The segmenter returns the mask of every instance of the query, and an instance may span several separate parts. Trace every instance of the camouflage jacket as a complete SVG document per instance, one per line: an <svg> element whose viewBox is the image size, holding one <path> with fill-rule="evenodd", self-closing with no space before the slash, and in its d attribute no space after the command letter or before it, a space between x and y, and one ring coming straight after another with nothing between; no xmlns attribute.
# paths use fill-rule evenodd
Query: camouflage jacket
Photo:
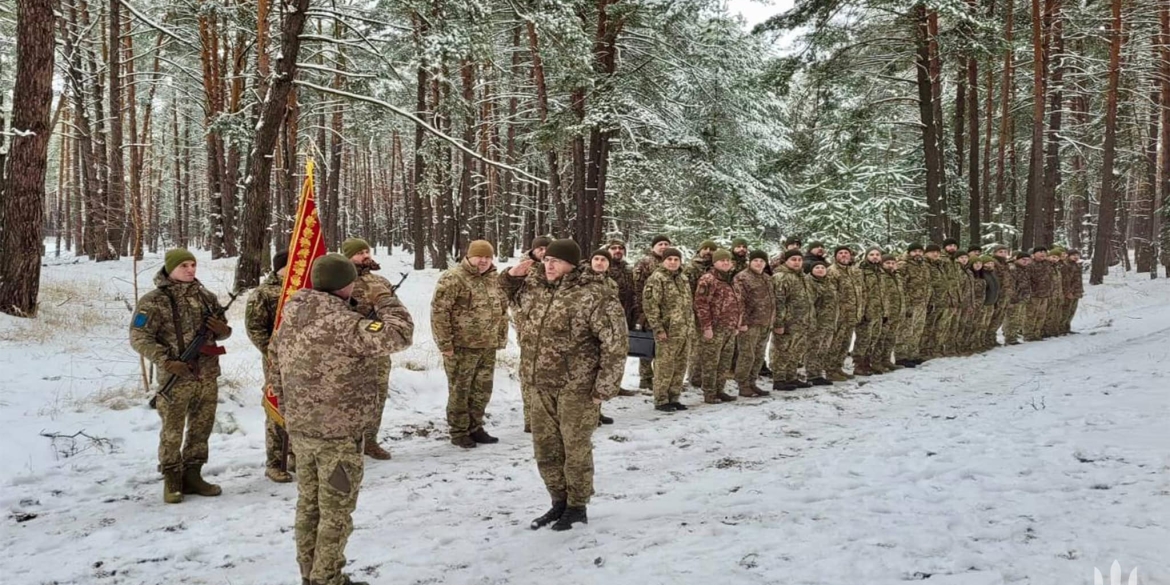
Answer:
<svg viewBox="0 0 1170 585"><path fill-rule="evenodd" d="M644 316L648 329L656 333L665 331L671 339L682 339L693 335L695 320L692 296L686 279L681 270L671 272L664 268L658 268L646 281L643 300Z"/></svg>
<svg viewBox="0 0 1170 585"><path fill-rule="evenodd" d="M691 290L692 296L695 294L700 278L707 274L713 265L709 258L705 259L696 255L682 270L688 281Z"/></svg>
<svg viewBox="0 0 1170 585"><path fill-rule="evenodd" d="M607 274L617 287L619 300L622 306L627 322L627 327L631 329L636 325L634 320L635 290L632 270L624 260L619 261L615 260L610 263Z"/></svg>
<svg viewBox="0 0 1170 585"><path fill-rule="evenodd" d="M996 257L996 272L999 282L999 296L996 303L997 307L1005 307L1016 303L1016 285L1015 280L1016 276L1016 272L1014 264L1009 264L1006 260Z"/></svg>
<svg viewBox="0 0 1170 585"><path fill-rule="evenodd" d="M960 267L958 295L959 297L959 309L968 313L974 306L974 277L971 270L963 267L953 262L951 263Z"/></svg>
<svg viewBox="0 0 1170 585"><path fill-rule="evenodd" d="M985 268L982 272L982 278L986 285L984 296L984 306L998 306L1002 292L1001 282L999 276L1000 273L994 270L988 270Z"/></svg>
<svg viewBox="0 0 1170 585"><path fill-rule="evenodd" d="M1051 271L1047 261L1038 261L1034 260L1027 268L1027 272L1031 293L1031 298L1048 298L1052 296L1053 289Z"/></svg>
<svg viewBox="0 0 1170 585"><path fill-rule="evenodd" d="M860 322L864 316L864 287L859 268L854 265L843 265L835 262L829 269L827 278L836 286L840 319L851 319L846 325L854 325Z"/></svg>
<svg viewBox="0 0 1170 585"><path fill-rule="evenodd" d="M772 278L766 274L757 274L749 269L737 273L733 279L733 284L744 306L743 324L753 328L761 326L772 327L775 319L776 307L776 300L773 288Z"/></svg>
<svg viewBox="0 0 1170 585"><path fill-rule="evenodd" d="M952 261L942 258L935 260L926 260L931 271L931 284L932 292L930 306L938 308L955 308L959 306L958 292L951 280L951 274L946 266Z"/></svg>
<svg viewBox="0 0 1170 585"><path fill-rule="evenodd" d="M924 307L929 305L933 291L931 271L926 259L921 256L910 256L905 259L905 264L897 272L902 281L907 312L911 307Z"/></svg>
<svg viewBox="0 0 1170 585"><path fill-rule="evenodd" d="M376 399L375 390L379 385L376 366L391 354L411 346L414 326L410 315L397 298L389 295L380 298L373 310L375 319L355 310L356 304L329 293L302 288L289 298L283 310L282 324L273 336L268 355L271 365L269 380L274 393L279 399L289 433L324 439L361 438L381 406Z"/></svg>
<svg viewBox="0 0 1170 585"><path fill-rule="evenodd" d="M882 290L881 276L883 272L882 265L863 260L860 270L864 293L863 302L865 319L869 321L879 321L888 316L886 304L886 298Z"/></svg>
<svg viewBox="0 0 1170 585"><path fill-rule="evenodd" d="M634 298L633 319L635 325L645 325L645 319L643 303L645 286L648 280L661 265L663 259L649 251L645 256L636 263L632 271L632 275L634 290Z"/></svg>
<svg viewBox="0 0 1170 585"><path fill-rule="evenodd" d="M733 261L732 275L735 276L749 268L750 260L748 255L746 254L742 256L733 253L732 257Z"/></svg>
<svg viewBox="0 0 1170 585"><path fill-rule="evenodd" d="M207 290L198 280L188 283L172 281L161 268L154 278L155 289L142 296L136 306L129 333L131 347L154 365L159 371L156 375L160 381L167 376L162 370L165 361L178 359L210 314L219 312L222 307L214 293ZM219 356L201 352L195 363L194 372L197 379L214 379L220 375ZM230 336L230 330L228 335L209 341L207 345L212 346Z"/></svg>
<svg viewBox="0 0 1170 585"><path fill-rule="evenodd" d="M377 274L373 274L372 270L377 270L376 264L375 267L363 266L358 267L358 275L351 297L356 303L357 310L363 315L370 316L373 314L375 308L367 299L369 292L371 286L377 283L382 285L394 292L392 284L385 278Z"/></svg>
<svg viewBox="0 0 1170 585"><path fill-rule="evenodd" d="M1013 293L1013 304L1017 304L1028 300L1032 297L1031 278L1029 267L1024 267L1013 262L1010 268L1013 274L1013 282L1015 286Z"/></svg>
<svg viewBox="0 0 1170 585"><path fill-rule="evenodd" d="M897 271L890 271L882 267L879 271L879 280L885 319L897 320L902 318L906 311L907 306L902 278Z"/></svg>
<svg viewBox="0 0 1170 585"><path fill-rule="evenodd" d="M801 270L793 270L782 264L773 277L773 284L777 307L777 312L773 327L796 328L808 329L812 327L815 318L812 297L806 283L806 278Z"/></svg>
<svg viewBox="0 0 1170 585"><path fill-rule="evenodd" d="M823 338L833 335L837 324L838 314L838 295L837 288L827 275L823 277L817 277L811 274L806 276L806 282L811 295L814 314L815 315L814 332L818 337Z"/></svg>
<svg viewBox="0 0 1170 585"><path fill-rule="evenodd" d="M515 317L521 325L520 345L531 357L524 364L520 373L526 386L539 390L590 394L593 398L607 399L616 395L623 373L628 347L628 332L620 303L604 275L586 273L578 269L562 277L559 282L549 283L542 273L525 278L512 276L505 272L500 275L500 285L510 299L522 308Z"/></svg>
<svg viewBox="0 0 1170 585"><path fill-rule="evenodd" d="M954 293L957 304L956 306L964 306L964 299L968 299L969 303L970 282L965 279L964 274L965 270L955 259L956 256L943 258L944 262L943 266L948 278L948 285ZM967 288L964 290L963 286L967 284Z"/></svg>
<svg viewBox="0 0 1170 585"><path fill-rule="evenodd" d="M1076 299L1083 298L1084 294L1084 287L1080 263L1067 260L1063 262L1063 291L1067 299Z"/></svg>
<svg viewBox="0 0 1170 585"><path fill-rule="evenodd" d="M1064 300L1066 298L1063 291L1064 277L1062 267L1062 261L1049 261L1049 278L1052 285L1052 289L1051 298Z"/></svg>
<svg viewBox="0 0 1170 585"><path fill-rule="evenodd" d="M733 275L729 272L722 273L712 267L706 274L699 278L694 296L694 309L700 330L712 329L716 331L737 331L742 319L744 310L742 299L733 286Z"/></svg>
<svg viewBox="0 0 1170 585"><path fill-rule="evenodd" d="M507 299L499 286L497 269L493 266L482 274L465 259L457 265L447 270L440 276L433 294L431 305L431 328L434 341L440 352L452 351L457 348L478 349L503 348L507 342Z"/></svg>
<svg viewBox="0 0 1170 585"><path fill-rule="evenodd" d="M971 280L971 287L972 295L971 306L975 309L980 309L986 304L987 294L987 282L982 273L978 273L973 270L967 270Z"/></svg>
<svg viewBox="0 0 1170 585"><path fill-rule="evenodd" d="M274 273L271 273L266 280L255 289L250 296L246 307L245 318L246 332L253 345L260 351L262 355L266 356L270 340L275 326L277 309L284 281Z"/></svg>

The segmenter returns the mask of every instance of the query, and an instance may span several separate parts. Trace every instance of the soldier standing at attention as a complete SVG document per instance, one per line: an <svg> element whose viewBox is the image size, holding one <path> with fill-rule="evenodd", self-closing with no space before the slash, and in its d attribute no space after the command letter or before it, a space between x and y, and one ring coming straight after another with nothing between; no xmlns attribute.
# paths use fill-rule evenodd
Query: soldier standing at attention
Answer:
<svg viewBox="0 0 1170 585"><path fill-rule="evenodd" d="M626 248L624 241L617 239L611 239L608 244L608 251L611 259L607 275L617 284L619 302L621 302L626 319L628 330L634 330L637 324L635 317L635 290L633 272L625 260ZM623 388L619 390L619 396L636 396L639 392Z"/></svg>
<svg viewBox="0 0 1170 585"><path fill-rule="evenodd" d="M797 371L805 355L808 339L813 330L815 319L812 296L806 284L803 269L803 256L799 248L791 248L782 255L782 263L774 270L773 287L777 309L774 321L770 359L773 372L773 390L786 391L812 387L811 383L799 380Z"/></svg>
<svg viewBox="0 0 1170 585"><path fill-rule="evenodd" d="M350 259L358 273L352 297L360 314L370 316L374 309L373 304L369 301L367 292L370 287L376 284L392 290L394 288L386 278L372 273L381 269L371 256L371 248L365 240L358 238L349 238L343 242L341 249L343 255ZM370 422L370 428L366 430L365 455L378 460L390 460L391 454L379 445L378 438L389 385L389 379L392 366L391 360L387 354L384 360L376 364L377 374L375 383L377 387L377 402L376 415Z"/></svg>
<svg viewBox="0 0 1170 585"><path fill-rule="evenodd" d="M737 275L748 268L750 262L748 245L748 241L745 238L739 237L732 240L731 247L734 264L732 270L733 275ZM767 264L765 259L765 265Z"/></svg>
<svg viewBox="0 0 1170 585"><path fill-rule="evenodd" d="M814 319L804 360L808 382L814 386L831 385L832 381L827 378L827 370L832 366L829 361L831 354L831 347L839 316L837 288L828 278L828 265L822 260L814 260L806 279L812 299Z"/></svg>
<svg viewBox="0 0 1170 585"><path fill-rule="evenodd" d="M522 366L521 377L527 380L533 402L531 411L534 450L538 468L552 501L551 509L530 523L534 530L553 523L552 530L569 530L574 523L588 523L587 507L593 491L592 433L598 422L600 404L617 394L628 349L628 334L622 308L606 276L588 273L580 268L581 250L573 240L563 239L552 242L545 253L543 273L527 279L532 262L527 259L500 276L501 287L522 310L517 314L521 347L531 352L530 361Z"/></svg>
<svg viewBox="0 0 1170 585"><path fill-rule="evenodd" d="M283 251L273 256L273 271L264 282L255 289L248 300L245 316L246 331L251 342L261 352L265 380L269 379L270 367L267 357L271 338L275 328L278 307L288 263L288 253ZM266 420L265 427L266 459L266 478L278 483L287 483L293 480L288 471L281 469L281 452L283 440L276 424L271 420Z"/></svg>
<svg viewBox="0 0 1170 585"><path fill-rule="evenodd" d="M488 434L484 428L484 415L492 394L496 352L507 343L507 304L505 296L499 287L497 271L493 263L494 249L488 241L477 240L470 243L465 258L457 265L444 272L438 280L431 303L431 323L434 342L443 356L448 385L447 417L452 444L464 448L474 448L479 444L496 444L499 439Z"/></svg>
<svg viewBox="0 0 1170 585"><path fill-rule="evenodd" d="M843 368L845 359L848 354L855 330L864 316L864 285L859 268L853 264L853 254L849 245L836 246L834 253L834 262L829 271L828 278L836 286L839 311L839 316L830 351L829 369L826 378L834 382L842 382L853 378L853 375L845 373Z"/></svg>
<svg viewBox="0 0 1170 585"><path fill-rule="evenodd" d="M647 254L637 262L633 270L634 294L634 318L636 326L645 329L647 325L645 318L643 305L644 291L648 280L663 263L664 253L671 245L670 239L664 235L657 235L652 240L651 248ZM654 386L654 371L653 360L647 359L641 359L639 364L640 390L652 390Z"/></svg>
<svg viewBox="0 0 1170 585"><path fill-rule="evenodd" d="M208 459L208 441L214 425L218 394L219 358L225 351L215 343L228 338L233 330L218 316L223 309L216 297L196 279L196 259L188 250L179 248L166 251L164 265L154 278L155 289L147 293L139 300L133 316L129 336L132 347L155 366L157 375L166 374L158 382L163 383L172 376L178 377L169 398L158 398L156 405L161 421L159 448L159 469L164 479L164 502L181 503L184 495L219 496L222 492L221 487L206 482L201 475L201 469ZM193 364L178 359L205 323L213 336Z"/></svg>
<svg viewBox="0 0 1170 585"><path fill-rule="evenodd" d="M355 311L352 296L359 273L349 257L330 253L315 260L311 270L312 289L300 289L285 304L282 325L273 336L269 352L273 393L278 397L294 449L298 456L298 496L295 527L297 559L303 584L315 585L359 585L341 572L346 564L344 549L353 527L352 518L363 476L363 444L372 420L380 416L377 365L387 362L389 354L408 348L412 343L413 321L390 287L377 281L367 283L365 302L372 306L370 313Z"/></svg>
<svg viewBox="0 0 1170 585"><path fill-rule="evenodd" d="M712 240L705 240L700 245L695 255L682 271L689 284L692 298L695 298L698 283L701 277L708 273L712 265L712 254L718 249L718 245ZM702 388L703 382L703 361L701 355L702 341L697 342L692 344L688 358L688 372L686 378L690 386L694 388ZM701 331L696 312L696 330Z"/></svg>
<svg viewBox="0 0 1170 585"><path fill-rule="evenodd" d="M733 286L731 272L733 265L731 252L725 249L718 249L711 255L712 263L707 273L699 278L694 297L694 309L700 334L699 368L702 373L701 384L705 403L734 402L736 397L725 392L725 372L730 370L737 336L741 331L743 312L743 302Z"/></svg>
<svg viewBox="0 0 1170 585"><path fill-rule="evenodd" d="M1079 304L1079 300L1084 297L1084 286L1081 269L1079 250L1068 250L1063 273L1064 282L1063 291L1066 298L1065 312L1062 319L1060 334L1066 335L1071 333L1071 322L1075 315Z"/></svg>
<svg viewBox="0 0 1170 585"><path fill-rule="evenodd" d="M737 345L739 360L736 365L735 377L738 384L740 397L768 396L770 392L761 389L756 381L764 362L767 345L776 311L776 302L771 277L765 273L768 263L768 254L761 249L750 252L748 268L735 275L733 284L744 305L744 316L737 339Z"/></svg>
<svg viewBox="0 0 1170 585"><path fill-rule="evenodd" d="M921 363L921 348L932 292L931 269L924 255L924 247L920 244L912 244L908 249L904 264L896 270L902 280L905 305L904 314L899 316L900 325L896 334L896 343L895 354L897 358L896 364L905 367L915 367Z"/></svg>
<svg viewBox="0 0 1170 585"><path fill-rule="evenodd" d="M643 297L643 308L647 329L655 334L655 351L653 385L654 402L656 410L668 412L688 409L679 402L690 348L693 341L695 321L692 298L689 286L681 270L681 252L674 248L666 248L662 254L662 264L646 281Z"/></svg>

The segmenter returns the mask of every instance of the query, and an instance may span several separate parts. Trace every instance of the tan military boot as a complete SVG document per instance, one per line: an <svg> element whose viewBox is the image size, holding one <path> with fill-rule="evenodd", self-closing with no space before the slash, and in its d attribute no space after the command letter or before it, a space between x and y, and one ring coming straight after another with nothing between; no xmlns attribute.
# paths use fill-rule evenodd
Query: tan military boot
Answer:
<svg viewBox="0 0 1170 585"><path fill-rule="evenodd" d="M859 376L871 376L875 373L870 366L870 360L867 358L855 358L854 363L854 375Z"/></svg>
<svg viewBox="0 0 1170 585"><path fill-rule="evenodd" d="M184 498L183 494L181 473L179 470L163 471L164 483L164 503L173 504L181 503Z"/></svg>
<svg viewBox="0 0 1170 585"><path fill-rule="evenodd" d="M736 397L723 391L719 391L716 395L716 398L724 402L732 402L736 401Z"/></svg>
<svg viewBox="0 0 1170 585"><path fill-rule="evenodd" d="M376 460L389 460L393 457L390 452L382 448L376 441L367 440L365 441L364 452L363 454Z"/></svg>
<svg viewBox="0 0 1170 585"><path fill-rule="evenodd" d="M839 370L833 370L828 372L826 377L829 381L834 382L844 382L850 379L843 371Z"/></svg>
<svg viewBox="0 0 1170 585"><path fill-rule="evenodd" d="M206 482L201 475L201 469L202 465L192 465L184 468L182 479L182 492L185 494L195 494L207 497L214 497L222 494L222 489L217 485Z"/></svg>
<svg viewBox="0 0 1170 585"><path fill-rule="evenodd" d="M268 467L265 473L266 477L272 481L278 483L290 483L293 479L292 475L286 471L283 471L277 467Z"/></svg>

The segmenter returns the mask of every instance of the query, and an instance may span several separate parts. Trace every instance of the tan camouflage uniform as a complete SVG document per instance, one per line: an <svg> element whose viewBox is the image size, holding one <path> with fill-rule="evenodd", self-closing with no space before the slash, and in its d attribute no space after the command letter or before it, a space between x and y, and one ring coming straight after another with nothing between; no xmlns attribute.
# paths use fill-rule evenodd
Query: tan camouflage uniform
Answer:
<svg viewBox="0 0 1170 585"><path fill-rule="evenodd" d="M999 295L995 304L991 319L985 332L984 347L994 347L998 345L997 332L1002 327L1005 332L1005 339L1008 326L1007 324L1011 308L1014 302L1015 286L1014 278L1015 273L1004 259L993 257L996 264L995 273L999 281Z"/></svg>
<svg viewBox="0 0 1170 585"><path fill-rule="evenodd" d="M1008 268L1012 275L1012 280L1014 287L1007 323L1005 327L1005 343L1012 345L1018 344L1025 333L1028 321L1028 310L1031 304L1031 279L1028 269L1013 261Z"/></svg>
<svg viewBox="0 0 1170 585"><path fill-rule="evenodd" d="M771 350L769 360L773 373L773 382L797 382L797 371L805 355L808 339L813 329L814 319L812 299L802 270L792 270L782 263L773 277L773 284L777 308L773 329L783 328L783 333L777 335L773 330Z"/></svg>
<svg viewBox="0 0 1170 585"><path fill-rule="evenodd" d="M775 319L776 301L771 277L765 273L757 274L748 268L736 274L732 282L744 305L743 324L749 328L737 336L737 344L739 359L736 365L735 377L741 391L753 385L764 363L768 339Z"/></svg>
<svg viewBox="0 0 1170 585"><path fill-rule="evenodd" d="M703 340L701 334L703 329L699 326L698 317L696 311L696 329L698 336L696 342L692 343L688 360L688 371L686 377L690 385L696 388L702 388L704 376L703 371L704 361L702 357ZM710 258L703 258L696 255L691 262L682 268L682 272L687 279L691 290L692 298L695 298L698 284L701 277L708 273L713 263ZM734 351L734 340L731 344Z"/></svg>
<svg viewBox="0 0 1170 585"><path fill-rule="evenodd" d="M636 326L646 327L643 305L644 291L647 281L650 277L662 264L662 258L649 251L642 259L638 261L633 269L634 299L633 320ZM639 364L639 375L640 379L639 388L644 389L652 389L654 376L653 359L640 359Z"/></svg>
<svg viewBox="0 0 1170 585"><path fill-rule="evenodd" d="M492 394L496 351L504 347L507 341L507 300L499 285L498 273L494 266L482 274L465 259L456 266L445 271L438 280L431 303L431 324L434 341L440 353L454 352L452 356L444 356L444 367L448 382L447 418L451 438L467 436L483 428L483 418Z"/></svg>
<svg viewBox="0 0 1170 585"><path fill-rule="evenodd" d="M881 339L886 314L885 299L882 293L881 282L882 269L880 264L873 263L863 258L860 270L864 291L862 298L864 310L864 317L857 327L857 335L853 352L853 356L868 360L873 360L879 350L878 345Z"/></svg>
<svg viewBox="0 0 1170 585"><path fill-rule="evenodd" d="M1080 263L1065 259L1063 276L1064 282L1063 290L1066 300L1063 317L1059 331L1062 336L1071 333L1071 322L1075 316L1080 300L1084 295L1084 287Z"/></svg>
<svg viewBox="0 0 1170 585"><path fill-rule="evenodd" d="M905 305L897 335L895 354L899 360L917 360L921 358L921 346L927 318L927 314L933 291L931 284L931 269L924 256L908 256L903 266L899 268L898 273L902 281Z"/></svg>
<svg viewBox="0 0 1170 585"><path fill-rule="evenodd" d="M839 314L838 295L837 288L828 276L820 277L810 274L805 277L812 297L815 322L810 333L805 355L806 373L809 378L825 377L828 370L835 367L831 360L831 347L836 330Z"/></svg>
<svg viewBox="0 0 1170 585"><path fill-rule="evenodd" d="M828 367L831 373L842 374L844 361L849 352L856 328L864 316L864 287L860 270L855 264L845 265L834 263L829 269L828 279L836 286L839 311L839 316L833 338Z"/></svg>
<svg viewBox="0 0 1170 585"><path fill-rule="evenodd" d="M392 359L387 356L374 364L378 376L370 382L376 385L377 407L375 416L371 421L365 437L369 442L377 443L388 393L390 373L392 368ZM371 316L374 308L368 300L369 290L376 285L381 285L392 290L393 286L386 278L371 272L380 268L373 262L367 265L357 267L359 275L352 294L352 298L356 303L356 308L361 315Z"/></svg>
<svg viewBox="0 0 1170 585"><path fill-rule="evenodd" d="M946 257L941 257L935 260L926 259L931 271L931 299L927 314L927 321L919 355L924 359L932 359L948 355L951 340L946 335L957 316L959 303L957 280L952 280L958 274L951 271L951 267L954 263Z"/></svg>
<svg viewBox="0 0 1170 585"><path fill-rule="evenodd" d="M872 360L880 366L888 368L891 364L891 356L894 352L897 338L897 333L902 327L905 316L906 305L902 280L896 270L888 270L882 266L879 278L883 309L885 315L880 335L872 355Z"/></svg>
<svg viewBox="0 0 1170 585"><path fill-rule="evenodd" d="M267 356L268 349L276 321L276 313L284 281L275 273L273 273L251 293L246 307L245 318L246 331L251 342L261 352L264 377L266 382L270 374L270 366ZM266 417L265 426L266 468L280 468L281 462L282 437L278 427L272 420Z"/></svg>
<svg viewBox="0 0 1170 585"><path fill-rule="evenodd" d="M656 335L665 332L669 338L665 341L656 341L653 384L655 406L677 401L681 393L686 364L694 338L694 320L693 303L688 283L681 270L672 272L660 267L646 281L642 304L648 329Z"/></svg>
<svg viewBox="0 0 1170 585"><path fill-rule="evenodd" d="M1024 336L1026 341L1037 341L1041 339L1048 312L1048 304L1053 292L1052 273L1047 261L1034 261L1027 267L1027 276L1029 280L1031 294L1028 304Z"/></svg>
<svg viewBox="0 0 1170 585"><path fill-rule="evenodd" d="M1064 290L1064 278L1063 261L1059 260L1055 261L1048 260L1052 290L1042 331L1044 337L1053 337L1059 335L1063 324L1066 301Z"/></svg>
<svg viewBox="0 0 1170 585"><path fill-rule="evenodd" d="M129 334L131 346L154 366L156 382L161 387L171 376L163 369L166 361L178 359L210 314L218 312L222 309L217 297L197 280L186 283L171 280L161 269L154 278L155 289L145 294L137 303ZM162 421L158 452L160 471L165 473L203 465L208 461L208 441L214 426L218 395L217 377L221 374L218 355L204 353L197 358L192 377L179 380L172 388L169 399L157 398L156 407ZM227 335L216 339L221 341L231 335Z"/></svg>
<svg viewBox="0 0 1170 585"><path fill-rule="evenodd" d="M309 289L301 289L287 301L281 326L273 336L270 348L273 393L278 397L297 459L298 496L295 529L297 560L302 578L314 584L342 585L347 578L341 573L346 564L344 550L352 528L352 516L363 476L363 442L372 423L381 413L376 386L381 374L374 364L385 363L388 355L411 346L414 325L409 314L387 286L372 282L366 289L365 302L374 308L369 312L356 312L354 304L332 294Z"/></svg>

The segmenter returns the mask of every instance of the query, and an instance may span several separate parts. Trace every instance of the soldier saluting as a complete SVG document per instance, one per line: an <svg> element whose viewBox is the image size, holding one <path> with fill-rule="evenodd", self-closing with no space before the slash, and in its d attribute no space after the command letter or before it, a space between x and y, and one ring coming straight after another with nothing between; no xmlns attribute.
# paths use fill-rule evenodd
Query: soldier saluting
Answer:
<svg viewBox="0 0 1170 585"><path fill-rule="evenodd" d="M363 453L367 433L381 406L378 397L379 364L388 363L389 355L412 345L413 321L390 287L378 282L367 283L365 300L372 308L372 317L358 311L352 295L359 275L356 266L345 256L330 253L315 260L311 272L312 289L300 289L284 305L282 326L275 332L269 348L270 384L279 401L297 460L298 499L295 526L298 565L304 584L357 584L341 573L345 565L344 546L352 530L352 517L363 475Z"/></svg>
<svg viewBox="0 0 1170 585"><path fill-rule="evenodd" d="M164 502L181 503L185 494L217 496L222 493L221 487L206 482L201 475L201 467L208 461L208 441L214 425L218 394L219 357L225 351L215 343L231 336L231 328L219 316L222 308L215 294L207 290L196 278L197 259L187 249L170 249L165 255L164 267L154 277L155 289L138 300L129 334L132 347L165 375L157 381L163 382L171 376L177 378L169 396L155 401L162 422L159 446L159 468L164 478ZM211 336L192 364L178 358L205 324Z"/></svg>

